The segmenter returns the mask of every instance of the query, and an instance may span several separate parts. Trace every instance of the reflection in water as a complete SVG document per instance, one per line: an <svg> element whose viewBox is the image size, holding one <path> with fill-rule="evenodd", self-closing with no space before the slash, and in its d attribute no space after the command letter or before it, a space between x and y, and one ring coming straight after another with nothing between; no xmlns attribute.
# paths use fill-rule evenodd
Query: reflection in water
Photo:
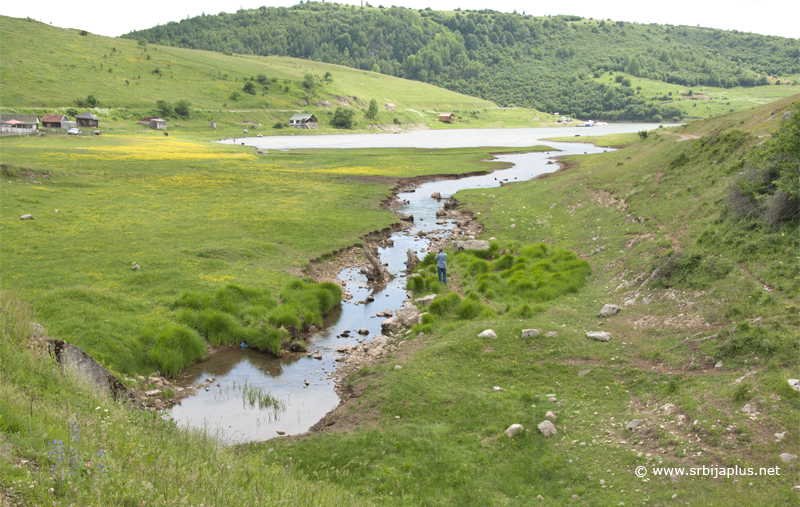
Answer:
<svg viewBox="0 0 800 507"><path fill-rule="evenodd" d="M340 305L325 318L325 328L309 339L309 351L320 351L322 359L316 360L304 354L288 354L280 359L251 350L227 350L216 353L209 360L192 366L183 371L177 383L181 387L195 386L197 394L185 399L171 410L171 416L182 425L205 429L217 434L223 442L232 443L270 439L280 432L291 434L303 433L340 403L333 384L337 348L358 343L357 329L366 328L372 336L380 334L382 318L377 318L376 313L388 309L399 309L406 298L404 270L407 250L411 249L422 258L430 245L417 234L424 231L428 236L446 232L454 227L451 220L437 220L435 213L441 204L428 196L437 191L445 198L460 190L498 187L502 181L523 181L557 169L558 165L548 164L550 152L503 155L500 160L514 163L513 167L487 175L426 183L413 192L399 194L398 199L409 203L399 210L418 219L411 229L395 233L391 237L394 246L379 250L380 258L395 277L387 286L373 289L358 269L345 269L338 275L354 298ZM269 393L272 399L281 401L281 410L264 410L252 403L241 403L242 397L230 395L238 386L246 386L260 393ZM546 143L564 155L602 152L602 148L582 144ZM371 294L375 302L355 305ZM341 335L346 330L352 332L351 336ZM642 126L629 125L632 130Z"/></svg>

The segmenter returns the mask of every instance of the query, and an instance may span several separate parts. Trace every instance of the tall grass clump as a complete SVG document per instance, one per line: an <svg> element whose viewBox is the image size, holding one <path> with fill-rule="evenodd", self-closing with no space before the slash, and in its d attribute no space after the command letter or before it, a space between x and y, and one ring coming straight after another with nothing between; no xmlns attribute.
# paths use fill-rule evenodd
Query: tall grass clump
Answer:
<svg viewBox="0 0 800 507"><path fill-rule="evenodd" d="M188 292L181 295L172 306L181 309L177 320L198 333L215 346L231 347L243 343L252 348L276 354L280 353L283 334L280 330L293 328L307 330L313 325L322 326L323 315L341 301L341 290L335 283L307 283L297 280L287 284L280 293L280 305L266 290L230 285L222 288L210 295ZM178 353L168 353L165 346L157 353L164 361L177 362Z"/></svg>
<svg viewBox="0 0 800 507"><path fill-rule="evenodd" d="M206 343L195 330L184 324L171 326L156 337L155 344L150 350L150 357L156 364L162 374L172 377L176 376L186 365L191 364L205 356L207 349Z"/></svg>
<svg viewBox="0 0 800 507"><path fill-rule="evenodd" d="M588 262L578 258L574 252L559 248L552 248L542 243L519 248L519 254L508 251L499 257L487 256L485 252L466 250L455 254L455 264L464 277L466 290L479 293L488 300L514 306L516 315L525 316L539 313L530 305L552 300L565 294L577 292L584 284L591 270ZM496 241L491 244L497 246Z"/></svg>

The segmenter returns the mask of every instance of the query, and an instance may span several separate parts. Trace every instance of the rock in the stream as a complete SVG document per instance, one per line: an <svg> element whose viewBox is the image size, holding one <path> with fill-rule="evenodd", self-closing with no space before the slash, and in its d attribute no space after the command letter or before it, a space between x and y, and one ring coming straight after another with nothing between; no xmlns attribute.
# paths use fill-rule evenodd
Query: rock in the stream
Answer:
<svg viewBox="0 0 800 507"><path fill-rule="evenodd" d="M609 342L611 338L611 334L607 332L597 331L591 331L586 333L587 338L589 338L604 342Z"/></svg>
<svg viewBox="0 0 800 507"><path fill-rule="evenodd" d="M620 311L620 307L616 305L612 304L605 304L602 308L597 314L597 317L608 317L614 315Z"/></svg>
<svg viewBox="0 0 800 507"><path fill-rule="evenodd" d="M556 428L552 422L548 420L540 422L537 428L545 437L549 437L557 434Z"/></svg>
<svg viewBox="0 0 800 507"><path fill-rule="evenodd" d="M513 424L504 432L509 438L513 438L515 435L524 431L524 427L522 425L518 424Z"/></svg>
<svg viewBox="0 0 800 507"><path fill-rule="evenodd" d="M289 350L292 352L306 352L306 346L299 342L291 342L289 346Z"/></svg>
<svg viewBox="0 0 800 507"><path fill-rule="evenodd" d="M369 330L365 328L361 328L360 330L359 328L358 334L363 335L367 335L369 334Z"/></svg>
<svg viewBox="0 0 800 507"><path fill-rule="evenodd" d="M493 339L497 338L496 332L490 329L487 329L482 332L477 336L480 338L488 338Z"/></svg>
<svg viewBox="0 0 800 507"><path fill-rule="evenodd" d="M521 339L527 339L527 338L539 336L540 332L536 329L523 329L521 335Z"/></svg>

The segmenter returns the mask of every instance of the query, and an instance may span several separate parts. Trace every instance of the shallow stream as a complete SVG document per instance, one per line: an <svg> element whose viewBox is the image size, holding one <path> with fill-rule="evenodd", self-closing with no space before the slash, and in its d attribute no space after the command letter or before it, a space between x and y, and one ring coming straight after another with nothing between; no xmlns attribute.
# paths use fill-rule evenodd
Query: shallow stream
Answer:
<svg viewBox="0 0 800 507"><path fill-rule="evenodd" d="M180 425L204 429L229 444L270 439L283 432L287 435L304 433L340 402L334 388L337 348L381 334L381 322L385 319L374 315L387 309L398 310L406 298L405 281L406 250L413 249L422 260L429 249L429 240L418 236L421 231L441 231L444 236L455 224L445 219L446 225L437 225L435 214L441 204L429 196L438 191L444 199L463 189L484 189L496 187L504 180L510 182L527 180L558 169L558 165L547 163L555 156L601 152L605 149L584 144L537 142L561 151L503 155L497 159L513 163L512 167L486 175L425 183L412 192L398 194L398 201L409 202L397 211L414 216L415 222L412 228L392 234L393 247L379 249L380 258L395 277L387 286L373 289L359 269L345 269L338 275L354 298L341 304L325 318L325 328L308 339L308 352L320 350L322 359L314 359L304 354L286 354L284 358L278 358L251 350L230 350L216 353L207 360L185 369L175 384L182 387L194 386L197 392L171 409L171 415ZM252 407L246 403L242 394L245 384L269 392L283 404L280 410ZM642 125L626 124L628 132L642 130ZM361 327L370 330L366 338L356 333ZM356 305L354 302L365 301L370 294L374 297L374 302ZM348 329L350 337L340 337ZM330 136L312 136L316 139Z"/></svg>

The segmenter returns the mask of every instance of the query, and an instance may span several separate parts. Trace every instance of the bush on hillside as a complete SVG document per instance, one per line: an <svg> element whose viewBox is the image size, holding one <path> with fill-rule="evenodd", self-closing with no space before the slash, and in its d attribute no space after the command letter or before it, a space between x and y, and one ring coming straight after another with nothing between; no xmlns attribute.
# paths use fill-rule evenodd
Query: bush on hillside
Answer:
<svg viewBox="0 0 800 507"><path fill-rule="evenodd" d="M800 103L795 102L787 118L782 120L781 125L777 132L756 151L747 167L728 189L728 203L731 210L738 216L760 219L774 226L795 222L800 219Z"/></svg>
<svg viewBox="0 0 800 507"><path fill-rule="evenodd" d="M332 124L337 127L351 129L356 126L355 114L355 110L351 108L347 107L337 107L335 111L334 116L332 120Z"/></svg>

